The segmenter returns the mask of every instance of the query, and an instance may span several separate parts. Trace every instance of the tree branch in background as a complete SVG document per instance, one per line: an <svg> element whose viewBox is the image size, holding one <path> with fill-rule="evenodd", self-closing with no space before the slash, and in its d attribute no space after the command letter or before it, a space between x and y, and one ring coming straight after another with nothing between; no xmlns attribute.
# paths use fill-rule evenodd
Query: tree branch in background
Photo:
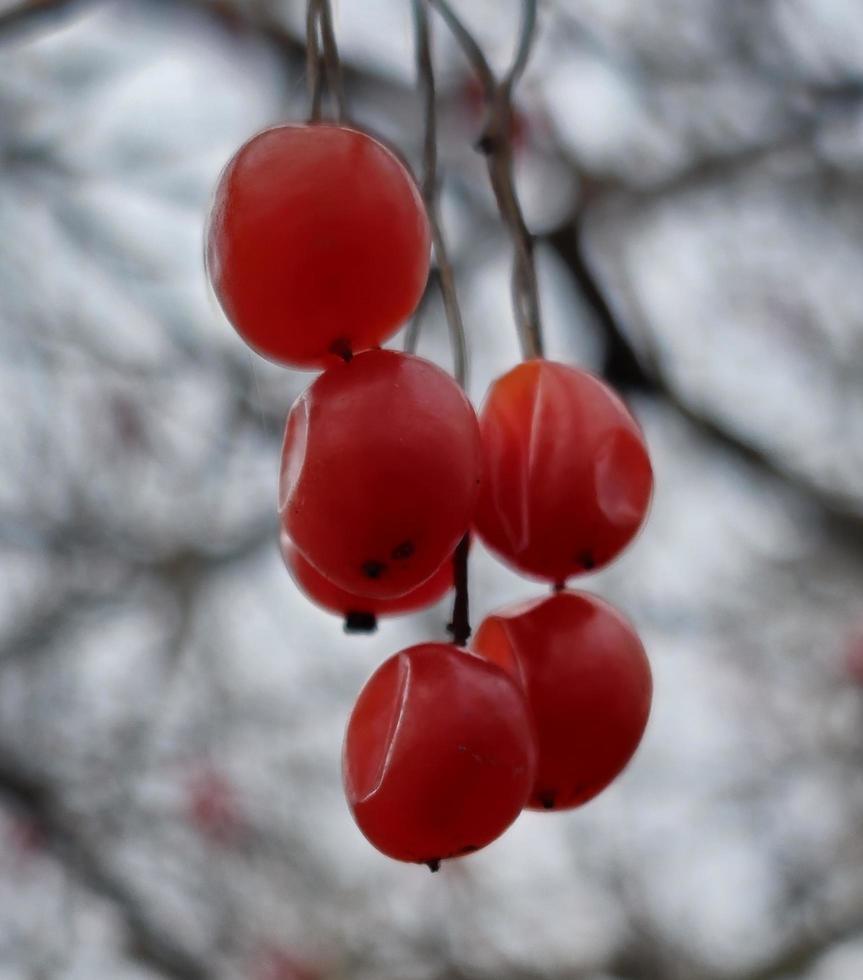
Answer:
<svg viewBox="0 0 863 980"><path fill-rule="evenodd" d="M19 40L21 34L33 29L42 29L47 25L56 23L73 14L76 9L92 2L92 0L24 0L8 7L0 13L0 42Z"/></svg>
<svg viewBox="0 0 863 980"><path fill-rule="evenodd" d="M18 765L6 753L0 753L0 796L38 828L50 852L84 888L94 895L109 901L121 916L128 933L130 956L172 980L209 980L211 969L154 922L142 901L126 883L111 870L97 848L89 845L84 836L74 831L71 816L66 813L54 787Z"/></svg>
<svg viewBox="0 0 863 980"><path fill-rule="evenodd" d="M664 374L658 358L653 356L648 364L636 354L618 315L590 264L585 252L582 231L583 215L579 214L573 221L551 233L546 238L573 276L603 335L606 345L606 358L602 375L623 390L640 390L662 398L713 444L742 458L748 463L795 488L823 517L826 527L840 540L858 550L863 548L863 516L800 474L794 473L772 456L751 445L726 426L690 405L676 392Z"/></svg>

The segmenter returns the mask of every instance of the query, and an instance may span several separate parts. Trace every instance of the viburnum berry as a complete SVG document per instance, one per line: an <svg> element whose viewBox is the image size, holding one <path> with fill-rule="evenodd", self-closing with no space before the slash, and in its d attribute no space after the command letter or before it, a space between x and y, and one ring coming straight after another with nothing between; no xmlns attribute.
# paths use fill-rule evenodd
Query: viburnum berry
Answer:
<svg viewBox="0 0 863 980"><path fill-rule="evenodd" d="M416 611L431 605L441 599L453 586L453 558L448 558L426 582L402 596L389 599L379 599L355 595L335 585L318 572L298 551L283 528L280 534L280 549L284 562L294 581L306 596L323 609L333 612L345 618L346 629L351 632L358 632L374 630L377 616L393 616Z"/></svg>
<svg viewBox="0 0 863 980"><path fill-rule="evenodd" d="M493 383L480 414L485 474L475 521L479 535L490 548L521 571L561 584L574 574L597 569L610 561L631 541L645 519L652 492L652 469L641 429L619 397L602 381L583 370L539 358L520 364Z"/></svg>
<svg viewBox="0 0 863 980"><path fill-rule="evenodd" d="M226 845L231 843L241 836L246 826L236 789L226 776L206 766L200 772L194 773L187 787L186 811L188 820L201 834L218 844Z"/></svg>
<svg viewBox="0 0 863 980"><path fill-rule="evenodd" d="M535 728L538 752L536 776L529 802L531 808L564 809L581 805L597 795L622 771L640 743L648 719L652 695L651 671L642 643L631 625L611 605L588 593L569 591L501 610L484 620L471 645L477 653L506 670L524 686Z"/></svg>
<svg viewBox="0 0 863 980"><path fill-rule="evenodd" d="M430 254L430 230L421 195L409 171L391 150L366 133L345 126L314 124L280 126L260 133L243 145L224 170L217 188L207 232L207 266L214 289L230 321L245 341L263 356L298 367L321 367L339 357L378 345L394 333L414 310L426 284Z"/></svg>
<svg viewBox="0 0 863 980"><path fill-rule="evenodd" d="M282 453L279 504L283 527L305 559L328 580L355 595L386 599L405 595L431 578L453 551L472 521L481 474L478 422L472 406L453 379L430 361L395 351L373 349L326 371L297 399L288 416Z"/></svg>
<svg viewBox="0 0 863 980"><path fill-rule="evenodd" d="M411 647L387 659L363 686L348 723L343 752L343 777L347 799L360 830L377 849L396 860L429 864L434 871L441 860L473 852L493 841L512 823L523 808L534 781L536 748L523 691L506 671L456 646L429 643Z"/></svg>

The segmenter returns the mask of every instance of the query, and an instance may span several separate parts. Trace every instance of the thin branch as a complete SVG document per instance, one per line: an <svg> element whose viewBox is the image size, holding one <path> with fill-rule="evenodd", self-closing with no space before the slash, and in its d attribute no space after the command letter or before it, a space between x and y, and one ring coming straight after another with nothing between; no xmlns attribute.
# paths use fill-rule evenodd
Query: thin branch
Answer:
<svg viewBox="0 0 863 980"><path fill-rule="evenodd" d="M451 340L454 362L454 376L463 389L467 381L467 354L464 326L455 286L454 272L448 254L442 228L438 204L439 192L437 145L437 121L436 94L427 6L427 0L413 0L413 6L416 37L416 65L425 121L422 190L431 229L434 253L439 274L438 279ZM415 345L420 320L415 319L407 339Z"/></svg>
<svg viewBox="0 0 863 980"><path fill-rule="evenodd" d="M428 0L437 9L458 42L480 81L484 90L486 98L490 98L497 86L497 81L493 72L478 43L470 32L454 12L446 0Z"/></svg>
<svg viewBox="0 0 863 980"><path fill-rule="evenodd" d="M522 22L519 39L519 43L515 53L513 62L504 80L503 84L509 95L523 73L527 65L535 36L537 17L537 5L536 0L524 0L522 7Z"/></svg>
<svg viewBox="0 0 863 980"><path fill-rule="evenodd" d="M498 82L477 42L446 0L430 0L448 25L478 77L483 88L486 102L487 118L476 147L486 155L489 178L501 216L513 245L514 253L511 287L516 322L523 355L526 359L541 357L543 352L539 298L533 250L533 239L526 225L515 186L512 159L512 91L527 63L535 34L536 14L536 0L523 0L523 15L520 39L513 62L502 83Z"/></svg>
<svg viewBox="0 0 863 980"><path fill-rule="evenodd" d="M439 289L439 270L433 267L429 273L427 284L424 292L410 322L406 328L404 340L404 351L415 354L423 321L428 309L432 294L434 289Z"/></svg>
<svg viewBox="0 0 863 980"><path fill-rule="evenodd" d="M23 0L0 12L0 40L16 38L23 32L32 29L43 28L74 12L75 8L83 5L88 0Z"/></svg>

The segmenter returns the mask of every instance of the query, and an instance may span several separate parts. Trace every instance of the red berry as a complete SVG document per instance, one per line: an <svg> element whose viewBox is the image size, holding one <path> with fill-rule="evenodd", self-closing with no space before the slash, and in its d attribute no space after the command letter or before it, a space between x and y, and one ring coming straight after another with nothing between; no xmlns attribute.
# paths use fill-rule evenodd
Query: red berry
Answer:
<svg viewBox="0 0 863 980"><path fill-rule="evenodd" d="M863 686L863 623L858 623L851 631L846 639L844 665L846 677L853 683Z"/></svg>
<svg viewBox="0 0 863 980"><path fill-rule="evenodd" d="M569 576L604 566L630 542L644 521L652 492L652 471L641 429L618 396L600 380L584 371L550 361L530 360L513 369L493 383L480 416L485 473L477 509L476 528L487 545L522 572L563 583Z"/></svg>
<svg viewBox="0 0 863 980"><path fill-rule="evenodd" d="M343 752L343 777L348 801L360 830L377 849L397 860L429 864L434 871L440 860L472 852L492 842L512 823L525 804L533 782L535 763L534 738L523 694L507 672L452 645L430 643L411 647L391 657L373 674L361 692L349 720Z"/></svg>
<svg viewBox="0 0 863 980"><path fill-rule="evenodd" d="M423 584L436 573L471 525L481 472L478 424L472 406L452 378L429 361L393 351L374 350L362 354L325 372L297 399L288 416L281 463L280 504L282 524L299 551L327 579L350 593L382 599L402 596Z"/></svg>
<svg viewBox="0 0 863 980"><path fill-rule="evenodd" d="M244 828L244 821L239 801L234 786L225 776L215 770L206 768L193 775L187 787L186 813L188 819L201 834L217 844L228 845L235 841L241 834Z"/></svg>
<svg viewBox="0 0 863 980"><path fill-rule="evenodd" d="M648 719L652 694L651 672L643 646L631 625L613 607L588 593L563 592L553 596L506 608L485 619L472 643L477 653L507 670L524 686L534 723L538 746L537 772L529 803L531 808L564 809L583 804L603 790L624 768L639 744Z"/></svg>
<svg viewBox="0 0 863 980"><path fill-rule="evenodd" d="M453 587L453 565L451 556L426 582L402 596L390 599L378 599L356 595L338 587L323 576L299 553L284 528L280 531L280 550L286 566L297 586L317 605L326 610L357 621L364 617L368 617L372 630L375 616L393 616L413 612L424 608L438 601Z"/></svg>
<svg viewBox="0 0 863 980"><path fill-rule="evenodd" d="M239 150L220 177L207 234L207 266L213 285L229 319L246 342L264 356L299 367L323 366L334 358L378 345L392 335L413 311L423 291L429 269L430 231L421 196L410 174L394 153L366 133L340 126L319 124L282 126L257 134Z"/></svg>
<svg viewBox="0 0 863 980"><path fill-rule="evenodd" d="M304 960L279 948L271 948L265 950L258 963L258 967L254 974L254 980L322 980L324 971Z"/></svg>

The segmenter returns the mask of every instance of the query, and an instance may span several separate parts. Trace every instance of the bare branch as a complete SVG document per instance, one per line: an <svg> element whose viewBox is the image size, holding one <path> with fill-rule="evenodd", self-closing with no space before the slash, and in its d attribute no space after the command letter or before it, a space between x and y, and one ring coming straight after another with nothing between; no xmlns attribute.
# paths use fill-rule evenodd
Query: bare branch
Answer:
<svg viewBox="0 0 863 980"><path fill-rule="evenodd" d="M21 33L33 29L40 29L61 19L91 0L23 0L0 12L0 40L16 39Z"/></svg>
<svg viewBox="0 0 863 980"><path fill-rule="evenodd" d="M212 974L207 965L157 924L139 896L108 865L97 848L90 845L83 835L75 832L72 817L67 813L53 786L3 753L0 757L0 793L40 829L50 851L85 889L111 902L119 912L128 931L131 955L171 980L206 980Z"/></svg>

